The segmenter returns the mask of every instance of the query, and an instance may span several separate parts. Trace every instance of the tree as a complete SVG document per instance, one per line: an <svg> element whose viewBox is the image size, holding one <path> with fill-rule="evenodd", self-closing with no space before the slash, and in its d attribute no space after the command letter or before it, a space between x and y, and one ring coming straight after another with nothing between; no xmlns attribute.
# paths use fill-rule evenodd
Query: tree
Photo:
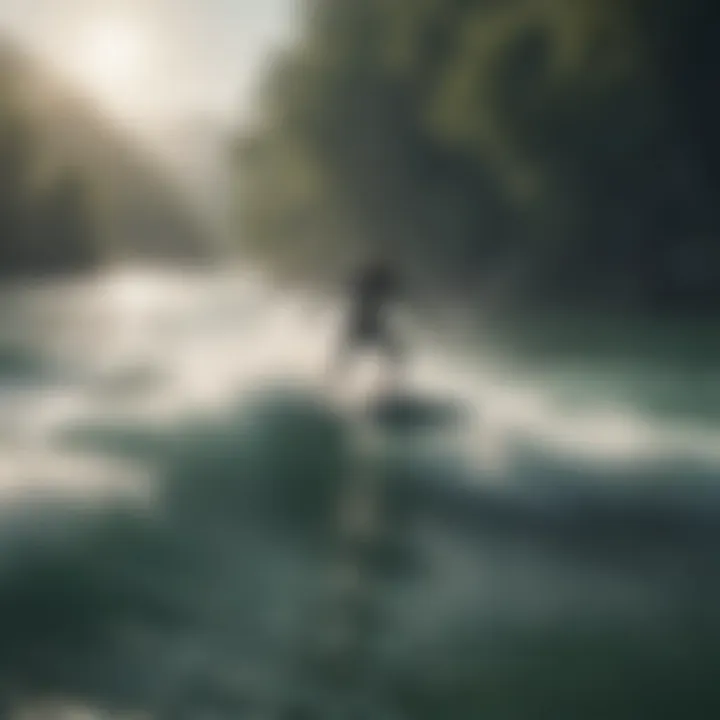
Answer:
<svg viewBox="0 0 720 720"><path fill-rule="evenodd" d="M720 223L716 209L718 153L709 81L718 67L718 56L706 29L717 12L708 0L685 3L607 0L569 0L497 2L486 0L314 0L301 41L279 58L265 83L258 125L243 137L238 166L238 211L242 247L271 266L290 265L310 277L310 269L324 264L330 269L367 246L382 246L421 275L465 299L498 294L513 302L578 302L587 307L613 303L646 312L692 310L720 300L718 255L712 240Z"/></svg>

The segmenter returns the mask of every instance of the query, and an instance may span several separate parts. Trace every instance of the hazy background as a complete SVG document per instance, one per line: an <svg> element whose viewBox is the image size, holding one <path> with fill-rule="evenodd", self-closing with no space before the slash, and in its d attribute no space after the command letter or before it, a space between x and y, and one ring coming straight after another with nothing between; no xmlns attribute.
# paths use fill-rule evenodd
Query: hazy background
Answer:
<svg viewBox="0 0 720 720"><path fill-rule="evenodd" d="M376 465L388 478L387 542L372 559L376 581L361 588L376 600L377 612L363 629L378 682L364 718L706 718L717 712L720 386L718 324L720 259L716 9L712 1L586 0L257 0L4 0L0 19L0 718L313 718L327 709L312 707L330 678L309 675L308 640L329 630L322 600L333 543L331 527L355 429L347 410L371 388L378 365L364 357L340 388L330 388L325 374L347 305L344 284L356 262L379 248L398 265L411 292L397 319L410 352L405 381L413 398L456 408L461 423L421 430L429 405L419 404L384 437Z"/></svg>

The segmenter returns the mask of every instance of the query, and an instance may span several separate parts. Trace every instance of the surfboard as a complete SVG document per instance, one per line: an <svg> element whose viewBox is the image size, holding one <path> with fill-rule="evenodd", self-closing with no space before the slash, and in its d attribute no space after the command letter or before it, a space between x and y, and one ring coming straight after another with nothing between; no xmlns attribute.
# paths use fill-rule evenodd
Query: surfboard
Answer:
<svg viewBox="0 0 720 720"><path fill-rule="evenodd" d="M388 431L402 434L435 431L449 431L462 425L467 419L466 411L454 400L442 397L405 392L395 392L381 395L369 402L366 408L367 415L372 422Z"/></svg>

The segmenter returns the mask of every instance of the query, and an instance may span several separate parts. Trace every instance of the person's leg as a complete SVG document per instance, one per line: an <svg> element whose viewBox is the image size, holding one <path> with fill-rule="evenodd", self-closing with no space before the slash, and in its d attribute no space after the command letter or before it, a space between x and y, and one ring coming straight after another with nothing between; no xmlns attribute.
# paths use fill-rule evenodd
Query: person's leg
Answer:
<svg viewBox="0 0 720 720"><path fill-rule="evenodd" d="M362 333L355 323L349 323L343 330L329 363L328 374L331 383L335 385L346 379L350 364L354 357L362 347L364 340Z"/></svg>
<svg viewBox="0 0 720 720"><path fill-rule="evenodd" d="M378 349L383 361L383 385L386 392L395 392L400 389L404 367L404 354L402 345L397 335L386 330L379 336L378 343Z"/></svg>
<svg viewBox="0 0 720 720"><path fill-rule="evenodd" d="M351 352L351 347L353 342L346 332L340 339L335 348L328 364L328 376L331 382L334 383L346 374L349 359Z"/></svg>

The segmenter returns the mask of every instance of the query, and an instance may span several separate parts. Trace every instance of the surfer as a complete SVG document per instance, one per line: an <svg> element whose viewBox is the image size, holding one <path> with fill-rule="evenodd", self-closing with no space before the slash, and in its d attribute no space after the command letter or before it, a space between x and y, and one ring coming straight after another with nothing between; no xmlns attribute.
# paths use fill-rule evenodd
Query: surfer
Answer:
<svg viewBox="0 0 720 720"><path fill-rule="evenodd" d="M352 279L349 287L350 307L345 327L336 358L336 372L344 370L347 362L354 353L365 350L375 350L381 355L392 372L392 376L397 376L403 357L399 341L389 322L389 312L399 299L402 293L400 281L396 272L390 263L380 258L375 258L364 265Z"/></svg>

